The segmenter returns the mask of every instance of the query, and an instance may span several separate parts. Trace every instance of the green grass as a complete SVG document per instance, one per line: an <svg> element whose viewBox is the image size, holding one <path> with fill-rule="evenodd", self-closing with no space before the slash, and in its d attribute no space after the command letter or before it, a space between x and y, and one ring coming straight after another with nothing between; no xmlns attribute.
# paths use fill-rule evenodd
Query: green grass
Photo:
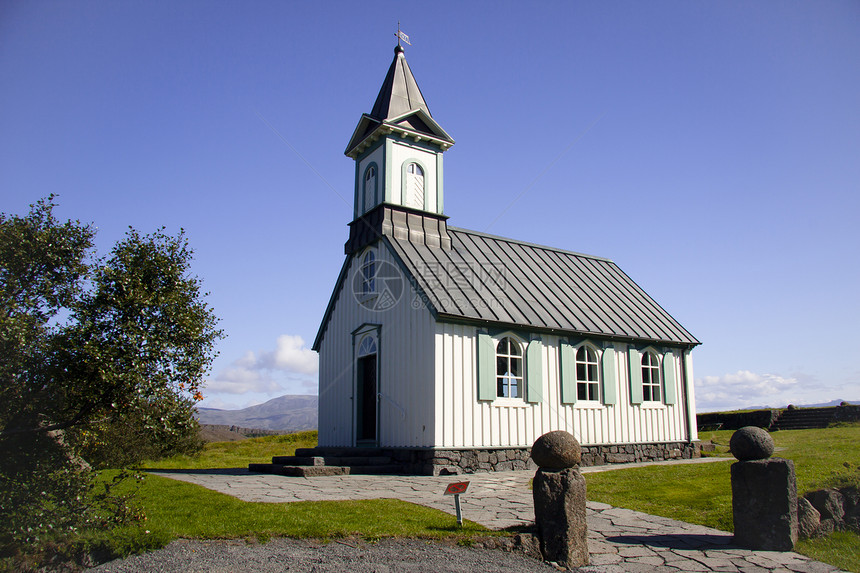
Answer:
<svg viewBox="0 0 860 573"><path fill-rule="evenodd" d="M586 474L588 499L732 532L730 468L733 458L726 461L697 465L658 466ZM811 490L860 483L860 424L847 424L825 429L811 430L784 430L771 434L778 450L774 455L794 461L799 496ZM847 570L860 572L860 535L848 531L824 540L810 540L798 544L796 551ZM717 442L719 450L727 447L733 431L702 432L700 440Z"/></svg>
<svg viewBox="0 0 860 573"><path fill-rule="evenodd" d="M476 523L465 521L462 529L457 526L455 517L437 510L393 499L354 501L297 502L293 503L260 503L244 502L228 495L212 491L199 486L154 475L148 475L138 494L137 498L147 516L146 529L159 538L200 538L209 539L232 538L309 537L322 539L356 536L372 539L384 537L457 538L491 534L489 530Z"/></svg>
<svg viewBox="0 0 860 573"><path fill-rule="evenodd" d="M799 541L795 548L796 551L816 560L827 563L844 570L855 572L860 572L860 535L851 532L837 531L824 538Z"/></svg>
<svg viewBox="0 0 860 573"><path fill-rule="evenodd" d="M585 474L588 499L634 510L728 531L732 531L731 492L728 462L715 462L698 465L644 467Z"/></svg>
<svg viewBox="0 0 860 573"><path fill-rule="evenodd" d="M201 452L194 456L179 455L156 461L148 461L143 464L144 469L209 469L246 467L250 463L269 463L274 455L294 455L295 448L309 448L317 446L317 431L307 431L292 434L269 436L230 442L215 442L206 444Z"/></svg>
<svg viewBox="0 0 860 573"><path fill-rule="evenodd" d="M148 520L139 528L124 528L110 533L108 539L96 539L95 545L107 543L118 555L159 547L176 538L240 538L265 540L271 537L308 537L326 539L353 536L375 539L384 537L453 538L467 545L475 536L504 535L467 521L460 530L453 515L397 500L384 500L283 503L248 503L195 485L148 474L136 497ZM588 499L728 531L732 530L730 478L729 468L731 460L706 464L644 467L587 474ZM821 430L780 431L772 434L779 449L776 455L794 460L799 492L860 481L860 423ZM297 447L316 446L315 431L283 436L272 436L233 442L208 444L198 457L179 456L145 464L148 469L195 469L244 467L251 461L269 461L273 455L291 455ZM860 535L839 532L825 539L805 541L796 546L799 552L841 568L860 573ZM717 456L725 454L732 431L704 432L699 438L719 444Z"/></svg>

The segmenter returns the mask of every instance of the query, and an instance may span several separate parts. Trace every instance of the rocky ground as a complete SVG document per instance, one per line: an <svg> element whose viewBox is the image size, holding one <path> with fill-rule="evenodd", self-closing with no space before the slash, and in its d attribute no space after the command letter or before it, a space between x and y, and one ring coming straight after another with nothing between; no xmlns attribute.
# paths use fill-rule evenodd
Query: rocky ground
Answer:
<svg viewBox="0 0 860 573"><path fill-rule="evenodd" d="M217 572L244 573L294 572L333 573L438 572L463 573L476 571L506 573L513 571L526 573L556 571L556 567L519 554L496 549L458 546L453 543L410 539L383 539L377 542L369 542L359 539L334 540L326 543L310 540L275 539L263 544L233 540L211 541L176 541L158 551L111 562L89 570L95 573L174 573ZM583 571L604 571L589 568Z"/></svg>

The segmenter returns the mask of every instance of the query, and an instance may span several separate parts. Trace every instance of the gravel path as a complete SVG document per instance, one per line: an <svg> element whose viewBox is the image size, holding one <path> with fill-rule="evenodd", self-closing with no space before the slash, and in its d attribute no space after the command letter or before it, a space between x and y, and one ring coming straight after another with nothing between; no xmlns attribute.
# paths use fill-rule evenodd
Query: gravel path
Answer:
<svg viewBox="0 0 860 573"><path fill-rule="evenodd" d="M456 546L450 543L409 539L384 539L374 543L353 539L321 543L310 540L274 539L264 544L233 540L217 541L201 541L181 540L173 542L161 550L105 564L87 571L103 573L185 573L207 572L218 573L252 573L287 572L339 573L438 572L463 573L477 571L499 573L522 572L526 573L556 571L553 566L518 554L495 550Z"/></svg>

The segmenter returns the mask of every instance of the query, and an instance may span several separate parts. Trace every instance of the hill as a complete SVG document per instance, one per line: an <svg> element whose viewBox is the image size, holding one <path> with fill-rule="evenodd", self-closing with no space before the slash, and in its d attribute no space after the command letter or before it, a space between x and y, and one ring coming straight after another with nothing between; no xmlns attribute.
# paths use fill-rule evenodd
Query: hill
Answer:
<svg viewBox="0 0 860 573"><path fill-rule="evenodd" d="M317 429L318 423L318 397L314 395L285 395L273 399L261 404L238 410L225 410L212 408L198 407L197 412L197 418L200 423L206 425L238 426L244 428L250 428L286 432L292 432Z"/></svg>

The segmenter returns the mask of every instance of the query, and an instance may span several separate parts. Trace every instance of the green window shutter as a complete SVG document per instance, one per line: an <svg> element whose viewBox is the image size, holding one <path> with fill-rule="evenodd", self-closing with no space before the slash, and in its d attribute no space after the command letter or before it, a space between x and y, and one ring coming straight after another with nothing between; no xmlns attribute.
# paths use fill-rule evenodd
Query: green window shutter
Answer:
<svg viewBox="0 0 860 573"><path fill-rule="evenodd" d="M478 385L478 400L495 400L496 396L495 345L492 338L486 334L478 333L477 338L477 363Z"/></svg>
<svg viewBox="0 0 860 573"><path fill-rule="evenodd" d="M564 404L572 404L576 402L577 395L575 363L575 351L573 347L563 341L560 345L560 362L561 394L561 402Z"/></svg>
<svg viewBox="0 0 860 573"><path fill-rule="evenodd" d="M664 399L666 404L676 404L676 391L675 386L676 382L675 367L675 358L672 351L666 351L663 358L662 368L664 388Z"/></svg>
<svg viewBox="0 0 860 573"><path fill-rule="evenodd" d="M616 388L617 382L615 349L611 346L607 346L603 351L602 361L603 391L603 403L609 405L617 403L617 393Z"/></svg>
<svg viewBox="0 0 860 573"><path fill-rule="evenodd" d="M532 340L528 345L526 355L526 401L532 403L538 403L542 401L543 378L543 369L542 354L543 346L541 340Z"/></svg>
<svg viewBox="0 0 860 573"><path fill-rule="evenodd" d="M628 364L630 388L630 398L632 404L641 404L643 401L642 374L641 357L639 351L632 346L628 346Z"/></svg>

